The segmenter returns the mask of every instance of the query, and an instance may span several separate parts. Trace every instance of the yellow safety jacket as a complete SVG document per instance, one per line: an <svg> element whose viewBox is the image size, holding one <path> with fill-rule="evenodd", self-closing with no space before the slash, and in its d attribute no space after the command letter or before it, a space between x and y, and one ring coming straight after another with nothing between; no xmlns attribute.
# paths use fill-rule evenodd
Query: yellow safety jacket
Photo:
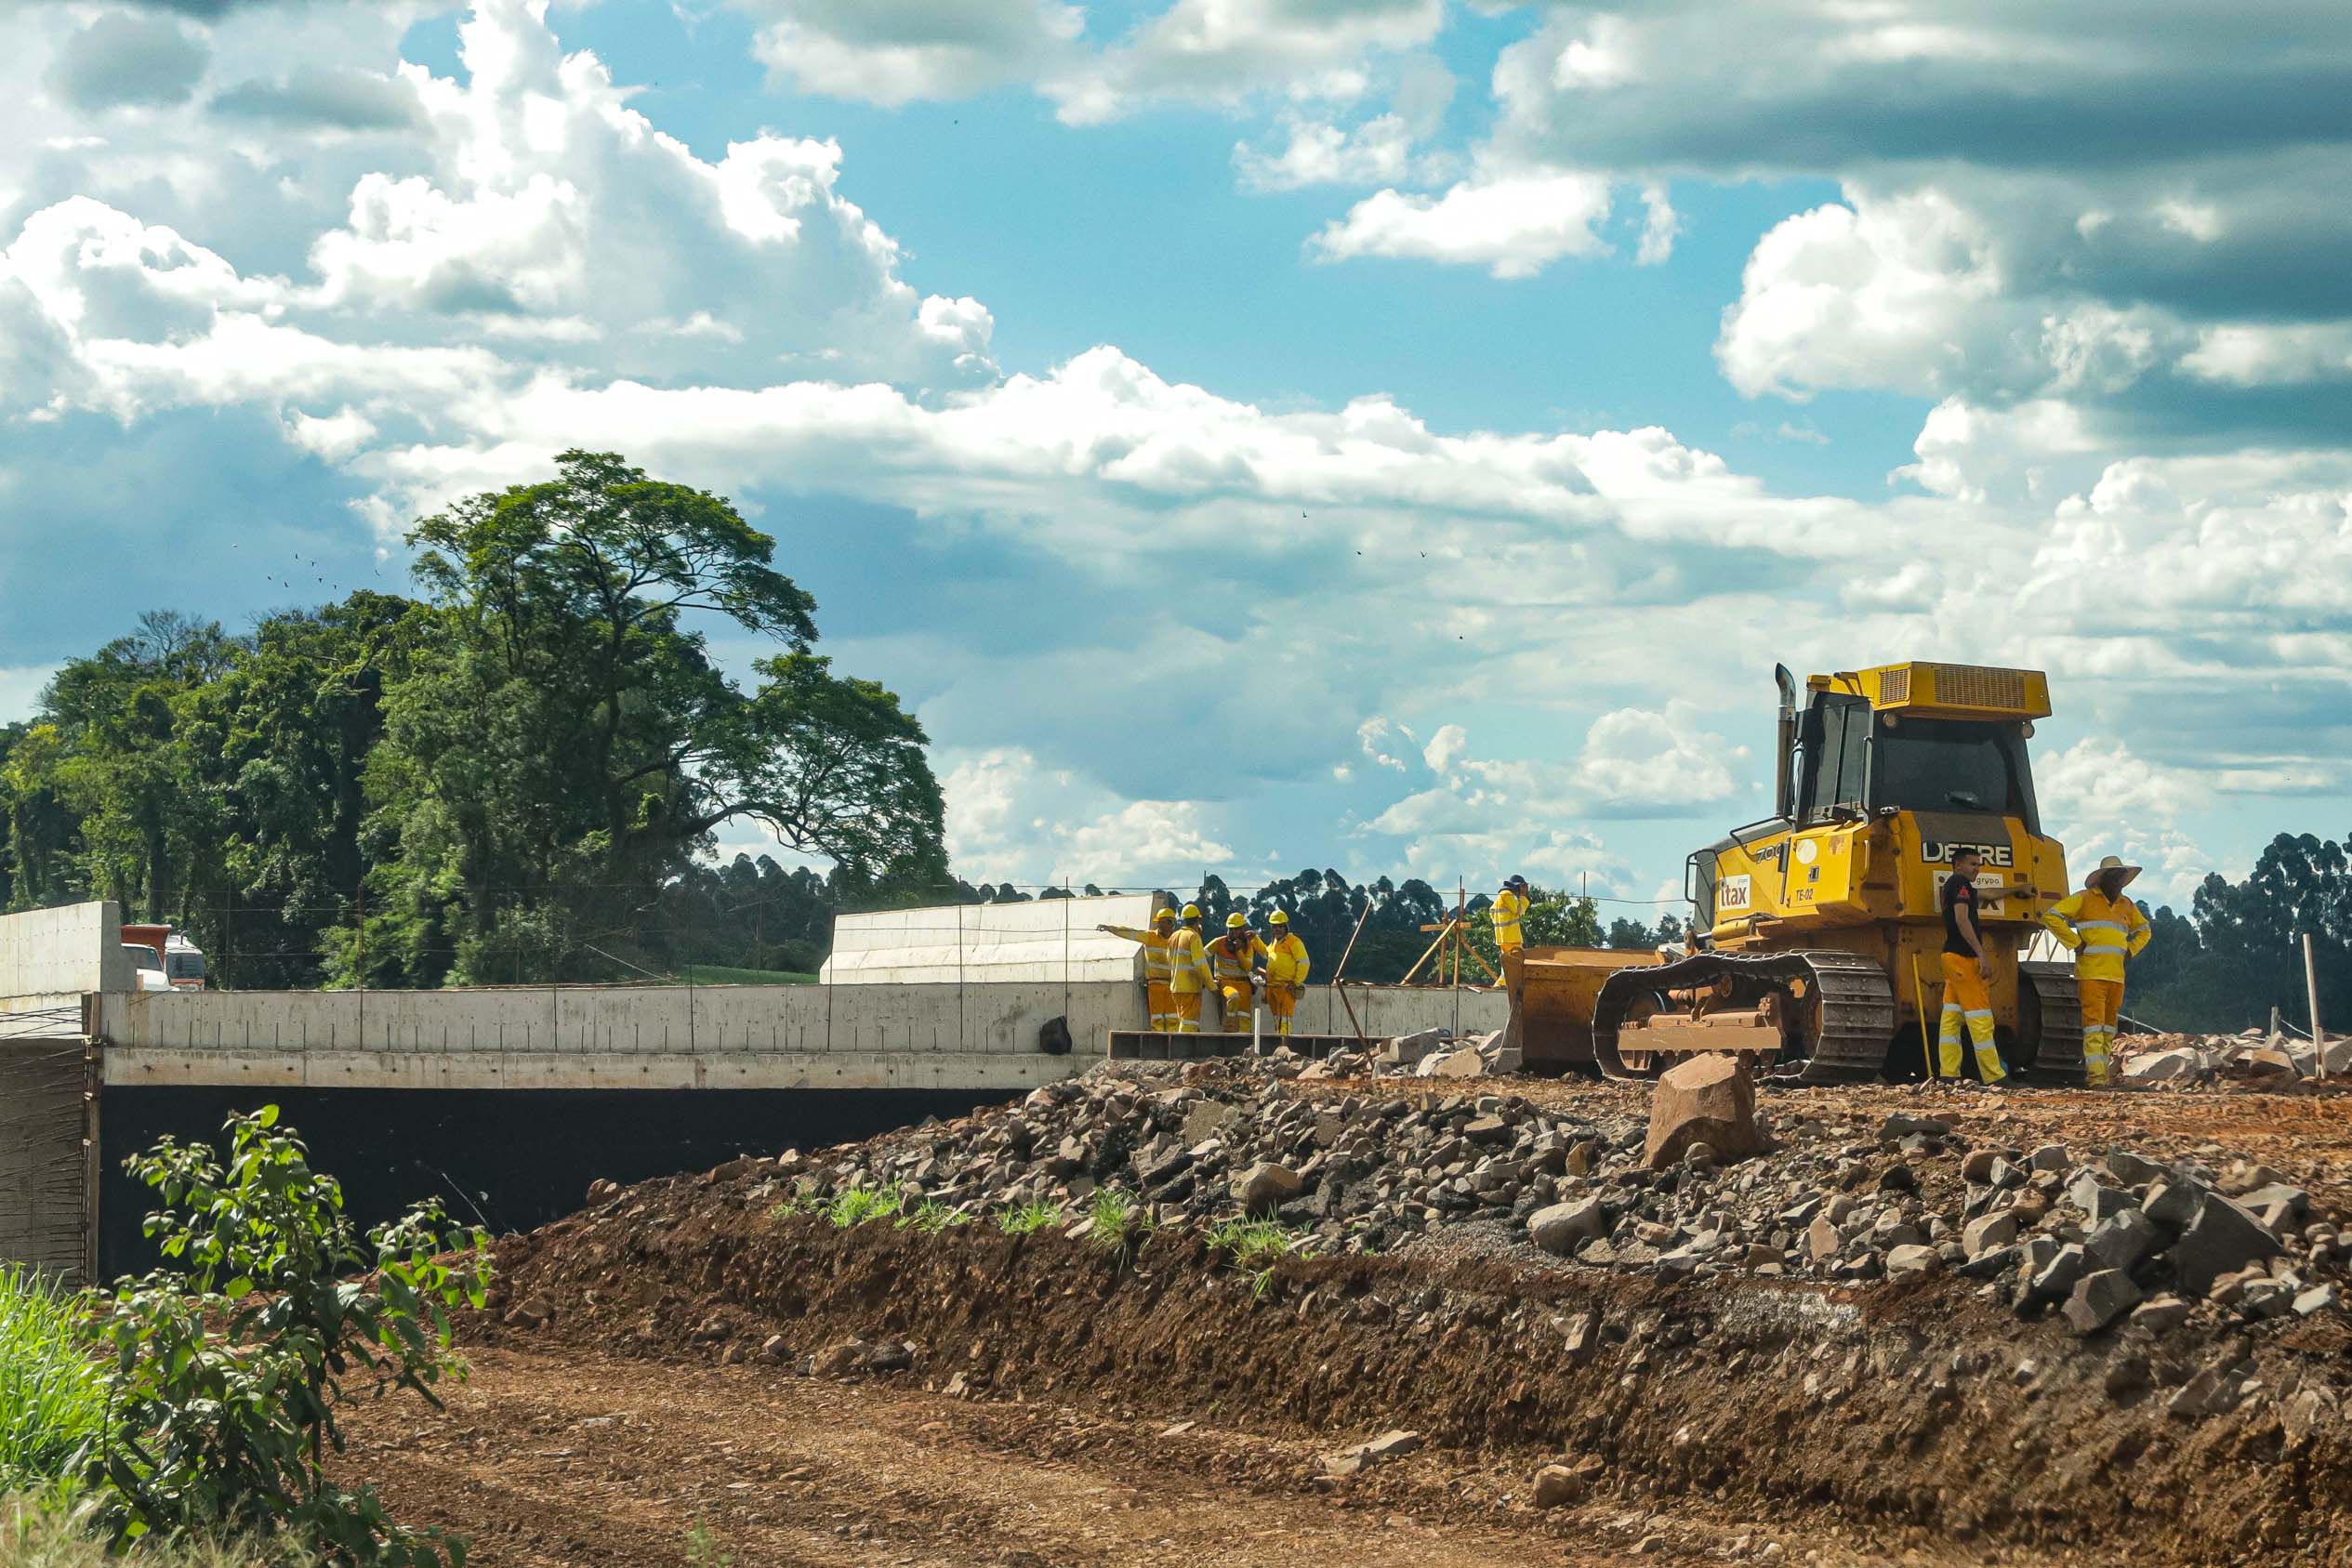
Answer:
<svg viewBox="0 0 2352 1568"><path fill-rule="evenodd" d="M2079 978L2121 982L2125 979L2125 958L2138 954L2152 938L2152 929L2139 909L2127 896L2110 900L2096 888L2079 890L2049 908L2043 917L2045 925L2064 946L2079 953L2077 970Z"/></svg>
<svg viewBox="0 0 2352 1568"><path fill-rule="evenodd" d="M1169 987L1178 995L1195 994L1211 989L1211 977L1201 934L1188 928L1181 927L1169 937L1167 952L1169 968Z"/></svg>
<svg viewBox="0 0 2352 1568"><path fill-rule="evenodd" d="M1499 948L1505 951L1514 950L1524 945L1521 922L1529 902L1509 888L1498 892L1488 911Z"/></svg>
<svg viewBox="0 0 2352 1568"><path fill-rule="evenodd" d="M1214 957L1216 978L1221 982L1245 982L1251 973L1257 959L1267 955L1269 950L1254 933L1248 933L1246 943L1236 953L1231 937L1221 937L1209 945Z"/></svg>
<svg viewBox="0 0 2352 1568"><path fill-rule="evenodd" d="M1156 929L1111 927L1110 933L1137 942L1142 945L1145 977L1148 983L1168 984L1170 976L1169 945L1171 937L1163 937Z"/></svg>
<svg viewBox="0 0 2352 1568"><path fill-rule="evenodd" d="M1267 948L1266 971L1269 983L1303 987L1309 971L1309 956L1302 940L1294 934L1286 934Z"/></svg>

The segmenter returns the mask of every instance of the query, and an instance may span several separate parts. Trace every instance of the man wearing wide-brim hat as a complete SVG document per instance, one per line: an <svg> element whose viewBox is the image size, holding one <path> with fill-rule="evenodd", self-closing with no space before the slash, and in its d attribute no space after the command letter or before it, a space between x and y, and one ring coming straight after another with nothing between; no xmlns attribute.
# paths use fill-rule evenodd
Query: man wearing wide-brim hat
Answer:
<svg viewBox="0 0 2352 1568"><path fill-rule="evenodd" d="M2126 960L2145 948L2153 933L2144 915L2123 889L2143 869L2110 854L2100 861L2081 889L2050 907L2042 919L2063 945L2078 954L2077 971L2083 1023L2083 1048L2088 1083L2096 1086L2108 1082L2110 1055L2124 989Z"/></svg>

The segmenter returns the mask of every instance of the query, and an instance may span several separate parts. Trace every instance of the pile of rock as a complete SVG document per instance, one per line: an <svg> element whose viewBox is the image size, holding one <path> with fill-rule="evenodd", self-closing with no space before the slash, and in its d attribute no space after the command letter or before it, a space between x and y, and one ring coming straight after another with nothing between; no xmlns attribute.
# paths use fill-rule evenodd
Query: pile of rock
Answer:
<svg viewBox="0 0 2352 1568"><path fill-rule="evenodd" d="M2192 1087L2226 1080L2255 1087L2295 1085L2321 1078L2352 1082L2352 1038L2331 1038L2317 1049L2307 1037L2251 1028L2238 1034L2131 1034L2118 1037L2119 1073L2125 1081L2165 1087Z"/></svg>
<svg viewBox="0 0 2352 1568"><path fill-rule="evenodd" d="M1035 1091L1017 1107L836 1150L813 1160L789 1153L770 1164L767 1178L819 1201L850 1187L897 1188L907 1204L929 1202L976 1217L1038 1202L1077 1209L1107 1187L1149 1204L1165 1221L1260 1215L1314 1233L1332 1249L1378 1250L1447 1223L1481 1221L1524 1235L1531 1216L1584 1188L1605 1166L1633 1164L1645 1132L1630 1117L1599 1122L1543 1113L1517 1095L1315 1093L1272 1060L1264 1063L1113 1063Z"/></svg>
<svg viewBox="0 0 2352 1568"><path fill-rule="evenodd" d="M1419 1087L1392 1094L1320 1088L1242 1064L1113 1063L1034 1092L1018 1106L828 1152L758 1162L755 1202L787 1189L819 1201L851 1188L897 1188L908 1206L926 1202L977 1218L1039 1202L1078 1213L1096 1192L1119 1189L1171 1224L1260 1215L1313 1234L1324 1250L1387 1250L1448 1227L1482 1227L1492 1241L1592 1266L1672 1279L1738 1272L1847 1282L1952 1274L2028 1316L2057 1315L2085 1335L2126 1318L2159 1329L2187 1319L2251 1324L2340 1309L2352 1240L2278 1173L2241 1162L2158 1161L2129 1151L1973 1146L1944 1121L1897 1113L1874 1127L1793 1114L1775 1138L1759 1123L1746 1076L1717 1057L1677 1067L1652 1098L1646 1119L1630 1113L1561 1114L1511 1095Z"/></svg>

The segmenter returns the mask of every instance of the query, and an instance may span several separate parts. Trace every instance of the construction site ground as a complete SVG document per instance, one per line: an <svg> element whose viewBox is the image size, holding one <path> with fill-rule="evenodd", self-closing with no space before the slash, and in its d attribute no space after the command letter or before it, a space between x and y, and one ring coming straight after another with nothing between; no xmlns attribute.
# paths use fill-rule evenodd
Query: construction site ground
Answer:
<svg viewBox="0 0 2352 1568"><path fill-rule="evenodd" d="M1070 1564L1462 1565L1697 1561L1846 1563L2352 1563L2352 1452L2341 1426L2295 1433L2267 1416L2168 1425L2116 1364L2165 1352L2073 1338L2061 1324L2021 1323L1950 1277L1837 1288L1733 1276L1667 1285L1573 1265L1539 1269L1431 1242L1383 1258L1293 1260L1260 1293L1188 1238L1163 1234L1122 1263L1050 1232L1017 1238L979 1227L937 1234L771 1215L691 1179L636 1189L627 1220L575 1218L502 1245L503 1307L531 1294L554 1309L544 1325L469 1318L460 1337L473 1374L437 1414L403 1400L355 1407L347 1471L379 1486L400 1517L467 1534L478 1564L883 1564L998 1568ZM2226 1086L2190 1091L1766 1090L1761 1112L1829 1119L1933 1114L1983 1144L2128 1147L2163 1157L2218 1151L2276 1167L2332 1215L2352 1209L2352 1101L2332 1090L2266 1094ZM1583 1307L1651 1324L1651 1339L1582 1364L1562 1351L1556 1313ZM842 1341L889 1335L914 1346L913 1365L879 1376L808 1377L798 1360ZM1496 1084L1548 1108L1623 1114L1647 1098L1641 1086L1514 1079ZM1426 1434L1425 1445L1362 1473L1332 1477L1324 1457L1394 1427ZM2346 1364L2344 1327L2313 1323L2285 1343L2312 1366ZM1858 1327L1814 1344L1804 1300L1828 1294ZM1439 1093L1386 1080L1295 1086L1304 1095ZM1566 1504L1534 1507L1534 1476L1554 1463L1575 1474ZM1393 1316L1367 1305L1409 1298L1419 1311Z"/></svg>

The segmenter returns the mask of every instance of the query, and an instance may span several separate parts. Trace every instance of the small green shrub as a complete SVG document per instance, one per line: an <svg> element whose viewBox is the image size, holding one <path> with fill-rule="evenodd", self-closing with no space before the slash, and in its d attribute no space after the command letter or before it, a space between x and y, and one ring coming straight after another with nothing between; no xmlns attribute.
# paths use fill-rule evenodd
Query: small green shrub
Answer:
<svg viewBox="0 0 2352 1568"><path fill-rule="evenodd" d="M733 1568L733 1554L723 1548L705 1520L698 1516L689 1528L686 1537L686 1559L689 1568Z"/></svg>
<svg viewBox="0 0 2352 1568"><path fill-rule="evenodd" d="M464 1369L451 1353L450 1308L484 1303L489 1274L486 1232L452 1226L436 1200L361 1235L344 1213L340 1184L310 1167L306 1149L270 1107L228 1120L230 1149L224 1162L208 1144L182 1145L168 1138L126 1166L165 1205L144 1222L167 1265L120 1284L101 1335L112 1351L106 1423L81 1460L98 1522L118 1545L187 1534L290 1539L338 1568L459 1568L463 1541L392 1522L371 1489L346 1490L325 1475L324 1454L344 1444L337 1416L349 1382L413 1391L438 1408L433 1384Z"/></svg>
<svg viewBox="0 0 2352 1568"><path fill-rule="evenodd" d="M86 1297L60 1286L53 1278L20 1268L0 1269L0 1491L47 1482L64 1473L76 1452L99 1435L103 1420L105 1399L102 1373L89 1340Z"/></svg>
<svg viewBox="0 0 2352 1568"><path fill-rule="evenodd" d="M998 1228L1005 1233L1011 1235L1026 1235L1057 1223L1064 1218L1064 1210L1055 1206L1038 1199L1023 1205L1008 1207L998 1216Z"/></svg>

